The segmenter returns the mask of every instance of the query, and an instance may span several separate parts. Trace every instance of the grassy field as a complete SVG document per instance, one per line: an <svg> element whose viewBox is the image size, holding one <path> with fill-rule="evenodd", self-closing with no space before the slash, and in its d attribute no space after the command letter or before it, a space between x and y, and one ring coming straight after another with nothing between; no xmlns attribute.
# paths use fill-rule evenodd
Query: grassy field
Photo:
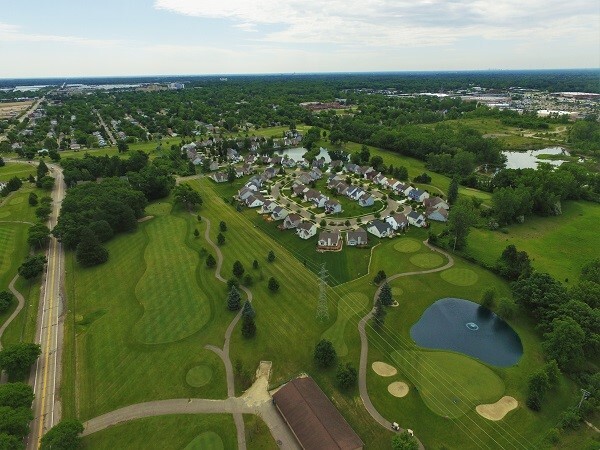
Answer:
<svg viewBox="0 0 600 450"><path fill-rule="evenodd" d="M140 419L111 427L83 438L83 449L96 450L111 450L121 448L138 449L209 450L217 450L232 449L237 447L235 427L232 416L227 414L215 415L174 415L153 417Z"/></svg>
<svg viewBox="0 0 600 450"><path fill-rule="evenodd" d="M575 202L563 202L563 215L553 217L528 217L524 223L508 226L508 233L493 232L483 229L473 229L470 233L466 252L478 260L491 265L495 263L507 245L513 244L519 249L527 252L535 269L548 273L562 281L576 282L582 266L588 261L597 256L600 242L596 227L600 221L600 205L583 201Z"/></svg>
<svg viewBox="0 0 600 450"><path fill-rule="evenodd" d="M68 417L78 416L84 420L125 405L155 399L188 397L223 398L226 394L223 364L217 355L203 348L205 344L222 345L224 331L232 316L224 307L226 288L214 278L214 272L206 268L200 256L206 243L193 237L194 227L203 232L204 226L188 213L173 211L165 201L148 206L147 213L156 217L141 224L136 232L114 238L107 245L110 255L109 263L97 267L84 269L77 266L71 253L67 254L66 284L69 309L66 322L65 359L63 380L64 414ZM206 366L213 372L209 382L199 387L191 386L186 380L191 369L200 365ZM140 337L158 342L164 338L169 333L168 339L178 338L177 342L150 345L140 341ZM163 313L145 317L144 305L150 305ZM156 261L152 256L162 248L164 260ZM155 273L161 284L148 277L148 273ZM159 292L149 292L151 285ZM191 312L200 317L186 317ZM163 286L170 286L168 291L162 290ZM163 298L155 297L157 293L163 294ZM164 274L156 273L161 267ZM160 324L152 322L153 316Z"/></svg>
<svg viewBox="0 0 600 450"><path fill-rule="evenodd" d="M273 438L266 424L262 419L255 415L249 415L245 414L243 417L246 431L246 445L249 450L277 450L279 447Z"/></svg>
<svg viewBox="0 0 600 450"><path fill-rule="evenodd" d="M36 168L33 166L25 164L19 164L7 163L6 165L0 168L0 182L6 181L16 176L17 177L23 179L28 178L30 174L35 176L36 172Z"/></svg>
<svg viewBox="0 0 600 450"><path fill-rule="evenodd" d="M158 145L158 141L148 141L128 144L129 148L125 154L119 154L117 147L113 146L109 146L102 148L95 148L79 150L79 151L68 150L60 152L61 157L83 158L87 154L95 156L102 156L106 155L111 156L118 156L122 155L126 158L128 153L139 150L149 153L151 157L156 155L160 152L157 149ZM170 137L168 138L164 138L160 141L163 150L168 150L174 144L179 146L182 139L179 137Z"/></svg>

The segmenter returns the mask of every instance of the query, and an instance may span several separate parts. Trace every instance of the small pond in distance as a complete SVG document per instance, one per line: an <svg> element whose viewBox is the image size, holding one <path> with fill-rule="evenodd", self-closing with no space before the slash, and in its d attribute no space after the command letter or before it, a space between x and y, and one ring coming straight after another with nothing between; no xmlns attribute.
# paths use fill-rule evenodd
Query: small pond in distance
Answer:
<svg viewBox="0 0 600 450"><path fill-rule="evenodd" d="M425 311L418 322L411 327L410 333L411 337L418 345L427 348L456 351L478 359L489 364L500 367L508 367L517 363L522 355L523 351L521 340L515 331L502 319L490 310L470 301L454 298L445 298L435 302Z"/></svg>

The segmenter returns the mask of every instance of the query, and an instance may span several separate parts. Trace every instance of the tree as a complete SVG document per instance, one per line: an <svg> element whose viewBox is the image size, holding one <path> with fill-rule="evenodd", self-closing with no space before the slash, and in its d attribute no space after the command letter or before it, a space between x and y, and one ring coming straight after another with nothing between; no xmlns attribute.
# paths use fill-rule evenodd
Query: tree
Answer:
<svg viewBox="0 0 600 450"><path fill-rule="evenodd" d="M255 259L254 258L252 265L253 269L257 270L259 267L259 262Z"/></svg>
<svg viewBox="0 0 600 450"><path fill-rule="evenodd" d="M356 385L358 378L358 374L357 369L353 367L351 363L344 364L346 365L340 364L338 367L336 374L336 379L339 387L343 390L348 390Z"/></svg>
<svg viewBox="0 0 600 450"><path fill-rule="evenodd" d="M81 448L81 439L80 434L84 431L84 427L82 423L75 419L65 419L53 427L42 437L41 444L41 450L75 450Z"/></svg>
<svg viewBox="0 0 600 450"><path fill-rule="evenodd" d="M471 201L465 198L462 198L457 200L449 215L448 224L449 233L454 239L454 248L462 249L466 244L466 240L470 230L471 226L475 225L477 218L476 212Z"/></svg>
<svg viewBox="0 0 600 450"><path fill-rule="evenodd" d="M274 254L273 250L270 250L267 256L267 261L271 263L275 261L275 252Z"/></svg>
<svg viewBox="0 0 600 450"><path fill-rule="evenodd" d="M32 387L26 383L20 382L8 383L0 385L0 406L3 406L13 408L21 408L19 407L31 408L31 405L34 398L34 395Z"/></svg>
<svg viewBox="0 0 600 450"><path fill-rule="evenodd" d="M387 278L385 271L381 270L380 269L374 278L373 282L378 285L384 280Z"/></svg>
<svg viewBox="0 0 600 450"><path fill-rule="evenodd" d="M337 357L336 351L331 341L325 339L321 339L315 346L314 355L314 359L318 367L323 368L328 368L332 366L335 362Z"/></svg>
<svg viewBox="0 0 600 450"><path fill-rule="evenodd" d="M26 376L31 366L37 359L41 353L41 349L40 345L31 343L20 343L7 347L0 352L0 368L4 370L8 373L10 379L20 379Z"/></svg>
<svg viewBox="0 0 600 450"><path fill-rule="evenodd" d="M174 199L176 204L178 204L184 207L190 212L194 207L198 206L202 206L203 201L199 193L190 186L186 184L178 184L173 190Z"/></svg>
<svg viewBox="0 0 600 450"><path fill-rule="evenodd" d="M242 277L245 271L245 270L242 264L239 260L236 260L233 265L233 272L234 276L238 278L238 279Z"/></svg>
<svg viewBox="0 0 600 450"><path fill-rule="evenodd" d="M580 277L580 281L587 281L595 283L600 285L600 258L597 258L590 261L583 266L581 270Z"/></svg>
<svg viewBox="0 0 600 450"><path fill-rule="evenodd" d="M419 446L418 441L405 430L405 431L399 434L394 435L392 439L392 450L418 450Z"/></svg>
<svg viewBox="0 0 600 450"><path fill-rule="evenodd" d="M28 201L30 206L37 206L38 204L38 197L36 193L32 192L29 194Z"/></svg>
<svg viewBox="0 0 600 450"><path fill-rule="evenodd" d="M548 376L543 368L532 374L529 378L528 383L528 391L526 401L527 406L534 411L539 411L541 408L541 404L546 393L549 387L549 383Z"/></svg>
<svg viewBox="0 0 600 450"><path fill-rule="evenodd" d="M121 153L126 153L129 148L128 144L123 140L119 140L117 143L118 152Z"/></svg>
<svg viewBox="0 0 600 450"><path fill-rule="evenodd" d="M276 292L278 291L280 287L279 283L274 277L270 277L268 281L268 287L272 292Z"/></svg>
<svg viewBox="0 0 600 450"><path fill-rule="evenodd" d="M30 407L13 408L2 406L0 409L0 433L4 434L5 433L19 438L23 438L29 433L29 422L34 418Z"/></svg>
<svg viewBox="0 0 600 450"><path fill-rule="evenodd" d="M511 299L504 297L499 300L496 312L498 316L506 320L511 319L514 315L515 309L515 305Z"/></svg>
<svg viewBox="0 0 600 450"><path fill-rule="evenodd" d="M218 246L221 246L225 244L225 236L221 233L219 233L217 237L217 242Z"/></svg>
<svg viewBox="0 0 600 450"><path fill-rule="evenodd" d="M548 358L556 360L561 369L567 371L573 371L580 366L584 359L583 347L585 342L585 333L579 324L570 317L554 319L551 324L551 331L544 334L544 340L542 346Z"/></svg>
<svg viewBox="0 0 600 450"><path fill-rule="evenodd" d="M206 265L208 268L212 268L215 267L216 263L216 261L213 255L211 254L209 254L206 259Z"/></svg>
<svg viewBox="0 0 600 450"><path fill-rule="evenodd" d="M449 186L447 198L449 204L454 204L458 197L458 194L459 186L457 177L453 177Z"/></svg>
<svg viewBox="0 0 600 450"><path fill-rule="evenodd" d="M49 169L43 160L40 160L39 165L38 163L36 174L37 172L37 177L38 181L40 180L49 173Z"/></svg>
<svg viewBox="0 0 600 450"><path fill-rule="evenodd" d="M254 337L256 333L256 326L254 318L250 317L244 317L243 319L241 331L243 337L248 339Z"/></svg>
<svg viewBox="0 0 600 450"><path fill-rule="evenodd" d="M383 306L388 306L392 305L393 301L391 288L387 282L384 282L380 289L378 298Z"/></svg>
<svg viewBox="0 0 600 450"><path fill-rule="evenodd" d="M495 303L495 289L493 288L488 288L483 292L481 305L489 309L493 308L493 307Z"/></svg>
<svg viewBox="0 0 600 450"><path fill-rule="evenodd" d="M253 285L253 280L252 276L248 273L246 273L246 274L243 278L243 284L248 287Z"/></svg>
<svg viewBox="0 0 600 450"><path fill-rule="evenodd" d="M0 435L0 449L7 450L20 450L23 448L23 444L22 440L15 436L2 432Z"/></svg>
<svg viewBox="0 0 600 450"><path fill-rule="evenodd" d="M219 228L221 232L225 232L227 231L227 227L226 222L222 221L220 221Z"/></svg>
<svg viewBox="0 0 600 450"><path fill-rule="evenodd" d="M198 237L199 239L200 233L198 229L194 229L194 236L197 240Z"/></svg>
<svg viewBox="0 0 600 450"><path fill-rule="evenodd" d="M101 264L108 260L108 250L103 247L97 237L90 228L84 227L81 231L79 243L76 248L76 258L80 265L84 267L89 267Z"/></svg>
<svg viewBox="0 0 600 450"><path fill-rule="evenodd" d="M254 318L256 315L255 311L250 301L246 300L244 303L242 310L242 317L250 317Z"/></svg>
<svg viewBox="0 0 600 450"><path fill-rule="evenodd" d="M373 315L373 320L375 324L376 327L381 328L383 327L385 319L386 313L385 309L382 304L382 303L379 297L375 302L374 310Z"/></svg>
<svg viewBox="0 0 600 450"><path fill-rule="evenodd" d="M49 237L50 231L47 226L41 223L39 223L30 227L28 231L28 244L32 247L36 249L40 249L46 246L49 242Z"/></svg>
<svg viewBox="0 0 600 450"><path fill-rule="evenodd" d="M239 292L236 286L231 286L231 287L228 294L227 302L227 306L230 311L236 311L240 309L241 303L241 297Z"/></svg>
<svg viewBox="0 0 600 450"><path fill-rule="evenodd" d="M518 251L514 245L510 244L505 249L496 263L496 270L500 275L510 281L515 281L521 277L526 278L530 276L533 269L528 255L525 251Z"/></svg>
<svg viewBox="0 0 600 450"><path fill-rule="evenodd" d="M529 278L521 278L512 284L512 292L516 303L524 307L530 315L539 320L542 327L546 328L549 324L542 321L548 312L557 310L561 304L566 303L567 297L567 292L561 283L548 274L535 272Z"/></svg>
<svg viewBox="0 0 600 450"><path fill-rule="evenodd" d="M408 171L406 167L404 166L399 166L396 170L396 176L400 181L404 181L408 180Z"/></svg>
<svg viewBox="0 0 600 450"><path fill-rule="evenodd" d="M45 255L28 256L18 270L19 275L28 280L36 277L42 273L45 265L47 261Z"/></svg>
<svg viewBox="0 0 600 450"><path fill-rule="evenodd" d="M42 221L47 221L47 220L49 216L52 211L52 209L49 205L45 204L43 204L36 208L35 214L38 219Z"/></svg>
<svg viewBox="0 0 600 450"><path fill-rule="evenodd" d="M11 292L7 291L0 291L0 313L2 313L8 310L14 299L14 295Z"/></svg>

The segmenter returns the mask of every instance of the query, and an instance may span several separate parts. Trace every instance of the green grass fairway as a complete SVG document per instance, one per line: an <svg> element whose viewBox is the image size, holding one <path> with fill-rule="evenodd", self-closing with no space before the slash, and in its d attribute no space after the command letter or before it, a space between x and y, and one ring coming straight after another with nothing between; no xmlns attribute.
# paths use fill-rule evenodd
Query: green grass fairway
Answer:
<svg viewBox="0 0 600 450"><path fill-rule="evenodd" d="M600 219L600 205L581 201L563 202L563 215L553 217L527 217L524 223L509 226L507 234L480 229L472 229L468 239L467 254L487 264L494 265L507 245L514 244L518 250L527 252L536 270L548 273L559 280L573 283L578 279L582 266L590 260L598 256L600 245L600 235L597 230Z"/></svg>
<svg viewBox="0 0 600 450"><path fill-rule="evenodd" d="M116 425L83 438L83 450L142 449L205 449L210 450L233 449L237 448L236 432L232 415L226 414L193 414L188 415L170 415L144 418Z"/></svg>
<svg viewBox="0 0 600 450"><path fill-rule="evenodd" d="M16 176L21 179L28 178L30 174L35 176L36 172L36 167L32 165L27 164L15 163L7 163L6 165L0 168L0 181L6 181Z"/></svg>
<svg viewBox="0 0 600 450"><path fill-rule="evenodd" d="M394 249L402 253L412 253L416 252L421 249L422 245L419 241L409 238L401 238L401 240L394 245Z"/></svg>
<svg viewBox="0 0 600 450"><path fill-rule="evenodd" d="M198 254L185 244L187 225L183 219L171 216L163 216L152 219L145 228L149 241L144 253L144 259L146 263L146 270L136 286L136 296L144 308L144 314L135 327L134 334L139 341L146 344L156 344L172 342L186 338L201 329L210 318L210 303L207 297L208 292L202 290L195 280L195 268L201 263Z"/></svg>
<svg viewBox="0 0 600 450"><path fill-rule="evenodd" d="M398 287L394 287L390 290L392 291L392 295L395 301L398 297L402 296L403 292L404 292L402 288Z"/></svg>
<svg viewBox="0 0 600 450"><path fill-rule="evenodd" d="M193 367L187 372L186 377L186 381L190 386L195 387L202 387L209 383L212 377L212 368L208 366L204 365L198 365Z"/></svg>
<svg viewBox="0 0 600 450"><path fill-rule="evenodd" d="M216 432L208 431L210 432L205 432L199 435L195 438L188 444L184 448L184 450L224 450L223 442L220 436Z"/></svg>
<svg viewBox="0 0 600 450"><path fill-rule="evenodd" d="M410 258L410 262L416 266L425 269L429 269L437 267L442 265L444 261L443 257L435 253L423 253L415 255Z"/></svg>
<svg viewBox="0 0 600 450"><path fill-rule="evenodd" d="M418 391L429 408L438 415L452 418L459 417L469 411L474 404L489 403L496 401L503 395L505 387L501 378L490 369L473 359L459 354L447 352L433 352L408 350L393 352L392 358L398 366L403 367L406 374L417 387ZM434 378L431 374L437 374L437 368L443 369L443 376Z"/></svg>
<svg viewBox="0 0 600 450"><path fill-rule="evenodd" d="M441 278L445 281L451 284L458 286L470 286L474 284L478 281L478 275L473 271L469 269L464 269L452 268L444 271L440 273Z"/></svg>
<svg viewBox="0 0 600 450"><path fill-rule="evenodd" d="M322 338L332 341L338 355L339 356L346 356L348 353L348 348L344 337L346 326L350 317L356 314L357 311L362 311L369 301L368 297L364 294L360 293L350 293L343 295L344 301L338 301L338 313L337 318L333 325L322 334Z"/></svg>

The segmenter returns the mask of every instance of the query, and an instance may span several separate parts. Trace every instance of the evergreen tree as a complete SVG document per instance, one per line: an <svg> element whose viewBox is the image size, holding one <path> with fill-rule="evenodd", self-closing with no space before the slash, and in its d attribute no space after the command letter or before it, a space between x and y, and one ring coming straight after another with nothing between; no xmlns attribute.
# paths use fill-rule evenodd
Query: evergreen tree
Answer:
<svg viewBox="0 0 600 450"><path fill-rule="evenodd" d="M273 250L270 250L267 257L267 261L271 263L274 262L275 258L275 254L274 254Z"/></svg>
<svg viewBox="0 0 600 450"><path fill-rule="evenodd" d="M383 306L389 306L393 303L392 292L390 287L388 283L386 282L385 281L380 290L378 298Z"/></svg>
<svg viewBox="0 0 600 450"><path fill-rule="evenodd" d="M236 260L233 265L233 273L235 277L240 278L242 277L245 271L245 270L242 264L239 260Z"/></svg>
<svg viewBox="0 0 600 450"><path fill-rule="evenodd" d="M448 192L447 199L449 204L452 204L457 200L458 196L458 192L459 186L457 177L453 177L451 181Z"/></svg>
<svg viewBox="0 0 600 450"><path fill-rule="evenodd" d="M242 317L249 317L254 318L256 314L254 308L253 308L251 303L247 299L244 303L242 310Z"/></svg>
<svg viewBox="0 0 600 450"><path fill-rule="evenodd" d="M385 319L386 313L386 312L379 298L375 301L375 306L373 315L373 319L375 326L379 328L383 327Z"/></svg>
<svg viewBox="0 0 600 450"><path fill-rule="evenodd" d="M206 265L208 268L212 268L215 267L216 263L216 261L213 255L211 254L209 254L206 259Z"/></svg>
<svg viewBox="0 0 600 450"><path fill-rule="evenodd" d="M255 270L259 268L259 262L255 259L252 264L253 268L254 270L255 268Z"/></svg>
<svg viewBox="0 0 600 450"><path fill-rule="evenodd" d="M241 302L241 298L240 294L238 290L235 286L231 286L228 296L227 301L227 306L230 311L236 311L240 309Z"/></svg>
<svg viewBox="0 0 600 450"><path fill-rule="evenodd" d="M219 225L220 230L221 232L225 232L227 231L227 227L226 222L222 221L221 221Z"/></svg>
<svg viewBox="0 0 600 450"><path fill-rule="evenodd" d="M242 328L241 330L244 338L251 338L255 336L256 332L256 326L255 321L253 317L245 316L243 318Z"/></svg>
<svg viewBox="0 0 600 450"><path fill-rule="evenodd" d="M273 277L270 277L269 281L268 282L268 287L272 292L276 292L278 291L280 286L278 281Z"/></svg>
<svg viewBox="0 0 600 450"><path fill-rule="evenodd" d="M49 170L47 166L43 160L41 160L37 168L37 178L38 182L44 177L48 174Z"/></svg>
<svg viewBox="0 0 600 450"><path fill-rule="evenodd" d="M221 246L225 244L225 236L221 233L219 233L217 237L217 243L220 247Z"/></svg>

